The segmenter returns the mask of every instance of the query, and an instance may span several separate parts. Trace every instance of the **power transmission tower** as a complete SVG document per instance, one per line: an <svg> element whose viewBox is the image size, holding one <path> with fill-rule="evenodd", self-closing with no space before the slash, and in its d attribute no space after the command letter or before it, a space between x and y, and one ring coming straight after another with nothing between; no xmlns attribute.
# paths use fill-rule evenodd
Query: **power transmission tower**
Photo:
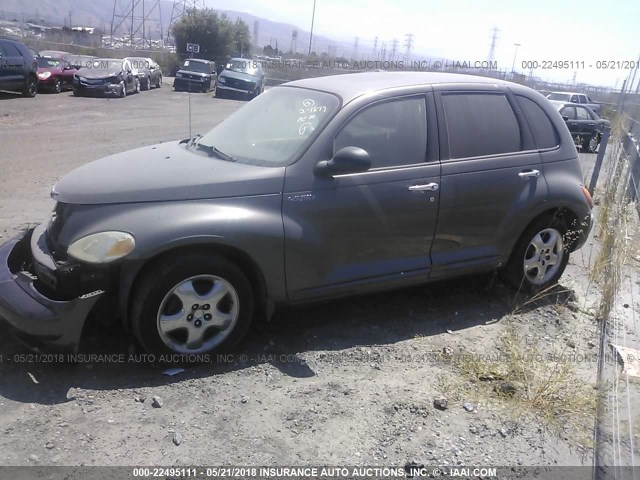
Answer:
<svg viewBox="0 0 640 480"><path fill-rule="evenodd" d="M168 44L174 43L172 29L175 23L183 16L200 9L205 9L205 5L204 0L174 0L173 4L171 17L167 34L166 40Z"/></svg>
<svg viewBox="0 0 640 480"><path fill-rule="evenodd" d="M404 45L406 49L405 54L405 61L409 61L411 57L411 52L413 47L414 41L414 35L412 34L406 34L405 37L405 41Z"/></svg>
<svg viewBox="0 0 640 480"><path fill-rule="evenodd" d="M298 34L297 30L293 30L292 33L290 49L290 53L295 54L297 53L297 40Z"/></svg>
<svg viewBox="0 0 640 480"><path fill-rule="evenodd" d="M378 43L378 37L376 36L374 40L373 50L374 58L378 58L378 53L377 49Z"/></svg>
<svg viewBox="0 0 640 480"><path fill-rule="evenodd" d="M492 32L491 41L489 53L487 59L492 65L495 60L495 50L497 42L497 37L499 30L499 29L495 27L491 30Z"/></svg>
<svg viewBox="0 0 640 480"><path fill-rule="evenodd" d="M126 42L129 46L145 48L153 46L153 36L151 33L151 27L155 25L157 34L156 39L161 41L163 36L163 31L160 4L160 0L114 0L113 14L111 23L110 34L111 45L113 46L114 42L114 36L119 35L123 38L127 38ZM70 23L71 21L71 11L70 13Z"/></svg>
<svg viewBox="0 0 640 480"><path fill-rule="evenodd" d="M352 58L355 60L357 60L358 51L359 41L359 37L355 37L353 51Z"/></svg>
<svg viewBox="0 0 640 480"><path fill-rule="evenodd" d="M391 61L395 60L397 51L399 45L399 41L398 40L394 38L392 41L392 43L390 55L390 59Z"/></svg>

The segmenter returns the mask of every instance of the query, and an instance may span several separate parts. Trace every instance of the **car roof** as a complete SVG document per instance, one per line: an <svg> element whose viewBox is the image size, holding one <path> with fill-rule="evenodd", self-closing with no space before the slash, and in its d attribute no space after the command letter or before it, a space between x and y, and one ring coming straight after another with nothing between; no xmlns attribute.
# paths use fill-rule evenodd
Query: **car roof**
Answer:
<svg viewBox="0 0 640 480"><path fill-rule="evenodd" d="M210 60L194 58L189 58L184 61L194 61L204 63L213 63Z"/></svg>
<svg viewBox="0 0 640 480"><path fill-rule="evenodd" d="M407 87L424 85L447 84L507 85L515 85L512 83L497 79L472 75L435 72L365 72L312 78L289 82L283 85L312 89L323 91L337 95L346 103L368 92L380 91L400 87Z"/></svg>
<svg viewBox="0 0 640 480"><path fill-rule="evenodd" d="M554 92L550 92L550 94L558 94L575 95L587 95L582 93L576 92L570 92L552 91Z"/></svg>

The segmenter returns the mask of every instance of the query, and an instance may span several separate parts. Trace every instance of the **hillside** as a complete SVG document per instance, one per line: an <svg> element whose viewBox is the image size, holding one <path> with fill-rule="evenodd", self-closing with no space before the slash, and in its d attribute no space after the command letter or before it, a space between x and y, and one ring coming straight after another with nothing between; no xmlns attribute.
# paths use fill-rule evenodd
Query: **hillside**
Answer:
<svg viewBox="0 0 640 480"><path fill-rule="evenodd" d="M3 0L0 4L0 20L12 20L30 22L48 25L65 25L98 27L109 33L114 11L114 2L110 0ZM309 44L309 32L290 24L275 22L246 13L227 10L217 10L233 19L239 17L248 24L253 35L255 21L259 22L259 35L256 43L261 46L268 45L276 46L276 41L279 49L288 52L291 47L292 31L298 31L297 52L307 52ZM151 31L152 37L160 31L160 18L162 18L162 30L166 33L171 17L173 2L168 0L160 0L160 11L153 11L150 16ZM330 46L335 46L338 53L348 54L351 48L350 44L315 35L313 49L320 52L327 51ZM126 0L116 0L115 9L117 16L124 16L130 2Z"/></svg>

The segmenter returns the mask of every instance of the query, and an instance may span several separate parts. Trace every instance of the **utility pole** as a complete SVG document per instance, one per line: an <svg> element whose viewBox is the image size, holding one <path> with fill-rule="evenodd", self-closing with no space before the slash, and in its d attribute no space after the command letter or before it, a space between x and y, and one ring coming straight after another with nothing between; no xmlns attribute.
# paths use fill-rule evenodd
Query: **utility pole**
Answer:
<svg viewBox="0 0 640 480"><path fill-rule="evenodd" d="M492 36L491 40L490 49L487 60L492 64L493 61L494 63L495 57L495 50L497 41L497 37L499 30L499 29L495 27L491 30L492 32Z"/></svg>
<svg viewBox="0 0 640 480"><path fill-rule="evenodd" d="M375 59L379 58L378 57L377 47L378 45L378 37L376 36L374 40L373 50L374 58Z"/></svg>
<svg viewBox="0 0 640 480"><path fill-rule="evenodd" d="M315 17L316 1L317 0L313 0L313 7L312 18L310 36L309 43L308 56L312 55L311 54L312 45L313 33Z"/></svg>
<svg viewBox="0 0 640 480"><path fill-rule="evenodd" d="M515 74L515 65L518 48L522 45L518 43L514 43L515 49L513 61L512 66L512 74Z"/></svg>

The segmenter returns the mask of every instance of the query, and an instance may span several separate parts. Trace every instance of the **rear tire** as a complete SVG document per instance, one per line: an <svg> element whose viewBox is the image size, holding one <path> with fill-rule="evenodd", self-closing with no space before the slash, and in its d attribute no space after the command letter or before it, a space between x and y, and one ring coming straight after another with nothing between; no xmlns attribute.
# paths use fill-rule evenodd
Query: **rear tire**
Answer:
<svg viewBox="0 0 640 480"><path fill-rule="evenodd" d="M192 254L169 259L146 272L134 293L131 310L132 325L135 336L147 352L157 355L205 355L230 349L242 339L248 330L253 316L253 294L250 282L241 270L222 256Z"/></svg>
<svg viewBox="0 0 640 480"><path fill-rule="evenodd" d="M566 237L568 229L564 220L555 215L546 215L536 220L526 228L517 243L506 266L501 273L505 280L520 291L527 293L535 293L543 290L557 283L568 263L570 252L570 244Z"/></svg>
<svg viewBox="0 0 640 480"><path fill-rule="evenodd" d="M36 77L31 74L27 79L24 87L21 94L25 97L32 98L36 97L38 89L38 81Z"/></svg>
<svg viewBox="0 0 640 480"><path fill-rule="evenodd" d="M589 139L589 141L587 147L587 152L590 153L595 153L597 150L600 143L601 137L599 133L594 133Z"/></svg>

